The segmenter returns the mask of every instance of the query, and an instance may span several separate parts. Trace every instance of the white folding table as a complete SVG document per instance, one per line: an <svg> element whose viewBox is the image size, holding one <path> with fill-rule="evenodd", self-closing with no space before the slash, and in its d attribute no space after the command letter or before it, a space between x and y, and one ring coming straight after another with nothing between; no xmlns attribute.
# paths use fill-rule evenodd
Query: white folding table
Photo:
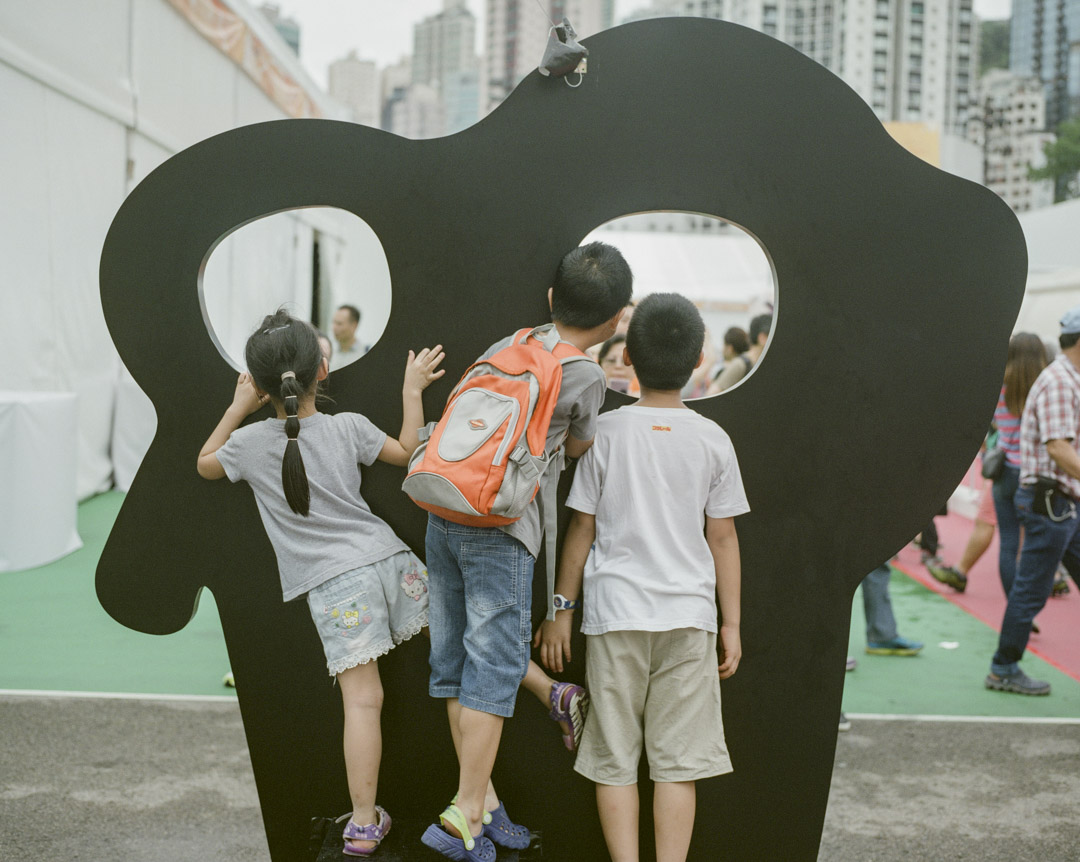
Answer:
<svg viewBox="0 0 1080 862"><path fill-rule="evenodd" d="M22 570L50 563L83 546L77 531L77 497L76 484L77 450L76 395L68 392L17 392L0 390L0 572Z"/></svg>

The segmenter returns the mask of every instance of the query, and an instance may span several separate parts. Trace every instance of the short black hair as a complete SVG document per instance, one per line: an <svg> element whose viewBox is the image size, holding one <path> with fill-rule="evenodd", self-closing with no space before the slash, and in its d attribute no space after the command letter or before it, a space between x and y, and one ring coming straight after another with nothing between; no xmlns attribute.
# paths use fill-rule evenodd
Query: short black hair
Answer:
<svg viewBox="0 0 1080 862"><path fill-rule="evenodd" d="M593 242L572 250L563 257L558 267L552 286L552 317L554 321L580 329L591 329L608 321L629 304L632 294L632 273L621 252L615 247L599 242Z"/></svg>
<svg viewBox="0 0 1080 862"><path fill-rule="evenodd" d="M682 389L690 378L701 354L705 336L705 325L698 310L690 300L680 294L661 293L648 296L636 308L628 329L626 347L639 382L644 388L668 391Z"/></svg>
<svg viewBox="0 0 1080 862"><path fill-rule="evenodd" d="M598 357L598 362L602 363L611 350L618 346L623 345L626 340L626 336L622 334L616 334L602 344L599 350Z"/></svg>
<svg viewBox="0 0 1080 862"><path fill-rule="evenodd" d="M361 316L359 309L352 305L347 304L339 306L338 310L343 310L348 313L353 323L359 324Z"/></svg>
<svg viewBox="0 0 1080 862"><path fill-rule="evenodd" d="M753 318L750 323L749 332L749 341L751 345L756 344L760 335L769 333L772 325L772 314L762 314Z"/></svg>
<svg viewBox="0 0 1080 862"><path fill-rule="evenodd" d="M749 348L750 343L746 331L739 327L730 327L725 333L723 339L724 343L731 346L734 351L738 354L745 353Z"/></svg>
<svg viewBox="0 0 1080 862"><path fill-rule="evenodd" d="M1072 348L1080 339L1080 333L1072 333L1068 334L1061 334L1059 337L1059 345L1062 350Z"/></svg>

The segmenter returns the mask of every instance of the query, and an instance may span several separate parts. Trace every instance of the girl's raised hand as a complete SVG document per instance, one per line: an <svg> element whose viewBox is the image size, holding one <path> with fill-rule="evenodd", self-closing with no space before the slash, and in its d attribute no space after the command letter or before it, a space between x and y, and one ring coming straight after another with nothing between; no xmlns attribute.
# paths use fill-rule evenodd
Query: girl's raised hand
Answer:
<svg viewBox="0 0 1080 862"><path fill-rule="evenodd" d="M232 404L233 409L245 417L249 415L269 402L269 394L259 394L249 373L244 372L239 375Z"/></svg>
<svg viewBox="0 0 1080 862"><path fill-rule="evenodd" d="M425 348L417 354L410 349L404 379L404 390L409 391L420 392L445 373L444 369L435 370L445 356L441 344L431 348Z"/></svg>

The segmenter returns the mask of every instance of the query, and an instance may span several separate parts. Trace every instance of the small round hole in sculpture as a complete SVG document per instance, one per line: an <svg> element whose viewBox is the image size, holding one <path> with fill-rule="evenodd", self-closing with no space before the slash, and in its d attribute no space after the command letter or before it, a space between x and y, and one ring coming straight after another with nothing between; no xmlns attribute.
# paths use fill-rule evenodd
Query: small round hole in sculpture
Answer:
<svg viewBox="0 0 1080 862"><path fill-rule="evenodd" d="M634 274L634 303L653 293L678 293L690 299L700 312L706 327L703 362L692 374L682 392L683 399L702 398L730 390L750 377L763 359L772 333L778 298L773 263L758 239L737 225L713 216L681 211L654 211L623 216L605 223L586 236L581 244L599 240L619 248ZM634 310L627 308L615 337L594 350L612 389L637 397L641 389L632 368L623 364L624 337Z"/></svg>
<svg viewBox="0 0 1080 862"><path fill-rule="evenodd" d="M238 370L244 369L244 345L263 317L284 306L293 316L312 323L325 337L322 341L332 372L361 359L381 337L389 318L392 294L388 261L376 233L358 216L337 208L319 207L283 211L251 222L226 235L210 253L201 275L200 296L206 324L223 357Z"/></svg>

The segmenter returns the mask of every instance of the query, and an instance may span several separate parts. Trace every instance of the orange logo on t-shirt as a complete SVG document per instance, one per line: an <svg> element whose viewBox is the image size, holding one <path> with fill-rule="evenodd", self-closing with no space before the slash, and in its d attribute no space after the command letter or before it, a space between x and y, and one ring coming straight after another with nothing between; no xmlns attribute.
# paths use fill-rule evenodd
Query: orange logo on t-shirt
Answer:
<svg viewBox="0 0 1080 862"><path fill-rule="evenodd" d="M671 426L657 425L653 425L651 430L656 431L660 431L671 432Z"/></svg>

